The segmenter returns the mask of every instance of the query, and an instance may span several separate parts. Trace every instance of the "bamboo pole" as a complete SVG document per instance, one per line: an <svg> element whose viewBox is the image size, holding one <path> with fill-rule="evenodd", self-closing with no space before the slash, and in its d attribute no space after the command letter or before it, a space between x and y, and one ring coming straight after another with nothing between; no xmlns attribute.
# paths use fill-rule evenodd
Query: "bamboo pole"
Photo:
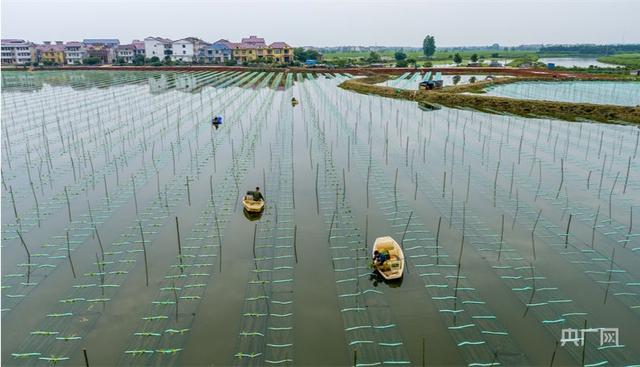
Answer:
<svg viewBox="0 0 640 367"><path fill-rule="evenodd" d="M298 259L297 242L297 225L294 225L293 245L294 251L294 255L296 264L298 263Z"/></svg>
<svg viewBox="0 0 640 367"><path fill-rule="evenodd" d="M565 248L569 247L568 246L569 236L570 227L572 219L572 214L570 213L568 221L567 226L565 237Z"/></svg>
<svg viewBox="0 0 640 367"><path fill-rule="evenodd" d="M76 279L76 275L71 255L70 246L69 232L67 229L66 234L66 238L67 250L68 258L72 272L74 279Z"/></svg>
<svg viewBox="0 0 640 367"><path fill-rule="evenodd" d="M180 265L180 270L182 274L183 272L183 266L182 268L183 261L181 244L181 240L180 236L179 225L178 217L176 215L175 219L176 225L177 241L179 257Z"/></svg>
<svg viewBox="0 0 640 367"><path fill-rule="evenodd" d="M66 199L68 211L69 221L72 222L72 218L71 211L70 203L68 193L67 186L65 186L64 189L64 191Z"/></svg>
<svg viewBox="0 0 640 367"><path fill-rule="evenodd" d="M138 222L140 231L144 257L145 269L145 273L146 285L148 288L149 282L148 265L147 258L147 254L145 242L143 229L142 226L141 221Z"/></svg>

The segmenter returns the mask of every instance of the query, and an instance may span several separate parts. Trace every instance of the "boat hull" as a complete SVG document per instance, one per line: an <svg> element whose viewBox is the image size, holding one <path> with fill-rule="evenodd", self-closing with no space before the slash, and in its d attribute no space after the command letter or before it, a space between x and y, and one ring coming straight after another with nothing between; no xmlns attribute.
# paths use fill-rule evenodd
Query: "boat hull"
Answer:
<svg viewBox="0 0 640 367"><path fill-rule="evenodd" d="M243 205L245 210L250 213L258 213L263 211L264 210L265 202L262 200L257 201L245 199L243 201Z"/></svg>

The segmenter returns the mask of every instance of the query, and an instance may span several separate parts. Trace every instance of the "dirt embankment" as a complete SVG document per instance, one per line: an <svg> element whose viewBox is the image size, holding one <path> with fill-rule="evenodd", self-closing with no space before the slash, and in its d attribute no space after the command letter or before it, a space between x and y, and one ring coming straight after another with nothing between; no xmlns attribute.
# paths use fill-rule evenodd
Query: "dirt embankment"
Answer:
<svg viewBox="0 0 640 367"><path fill-rule="evenodd" d="M589 120L607 123L626 124L640 124L640 107L634 107L580 103L515 99L477 94L462 94L466 92L477 92L489 86L498 84L511 83L524 80L528 81L549 80L549 78L507 78L480 82L469 85L446 87L440 90L423 91L413 90L403 90L389 87L374 85L389 79L391 76L373 75L368 77L348 80L339 85L344 89L365 94L373 94L386 97L440 105L453 108L471 108L482 112L511 114L527 117L540 117L553 118L571 121Z"/></svg>

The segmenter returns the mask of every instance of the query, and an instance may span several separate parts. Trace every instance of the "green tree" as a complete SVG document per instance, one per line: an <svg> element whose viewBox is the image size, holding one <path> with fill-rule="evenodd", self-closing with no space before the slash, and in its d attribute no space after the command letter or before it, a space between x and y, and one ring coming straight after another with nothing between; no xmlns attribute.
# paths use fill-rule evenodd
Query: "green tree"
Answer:
<svg viewBox="0 0 640 367"><path fill-rule="evenodd" d="M475 63L476 62L478 61L478 55L475 53L471 55L470 60Z"/></svg>
<svg viewBox="0 0 640 367"><path fill-rule="evenodd" d="M398 61L405 60L407 57L406 53L403 52L403 50L398 50L400 51L396 51L394 55L395 60Z"/></svg>
<svg viewBox="0 0 640 367"><path fill-rule="evenodd" d="M371 64L375 63L379 63L381 62L381 58L379 54L375 52L371 51L373 52L370 52L368 59L367 57L367 62L369 62Z"/></svg>
<svg viewBox="0 0 640 367"><path fill-rule="evenodd" d="M458 53L456 53L453 57L453 59L454 63L458 64L462 63L462 58L460 54Z"/></svg>
<svg viewBox="0 0 640 367"><path fill-rule="evenodd" d="M308 60L319 60L321 56L319 52L315 50L309 49L305 50L304 48L300 47L294 49L294 60L304 63Z"/></svg>
<svg viewBox="0 0 640 367"><path fill-rule="evenodd" d="M100 63L101 62L100 58L93 56L89 56L91 57L84 58L82 61L83 64L88 65L95 65Z"/></svg>
<svg viewBox="0 0 640 367"><path fill-rule="evenodd" d="M348 60L342 59L337 59L332 62L334 63L336 67L342 68L346 67L349 62Z"/></svg>
<svg viewBox="0 0 640 367"><path fill-rule="evenodd" d="M404 59L400 60L399 59L396 63L396 66L399 67L407 67L408 65L408 61Z"/></svg>
<svg viewBox="0 0 640 367"><path fill-rule="evenodd" d="M224 65L229 66L237 66L237 61L233 59L229 59L224 62Z"/></svg>
<svg viewBox="0 0 640 367"><path fill-rule="evenodd" d="M418 67L417 60L413 58L407 58L406 60L409 65L413 65L414 67Z"/></svg>
<svg viewBox="0 0 640 367"><path fill-rule="evenodd" d="M145 59L144 55L141 55L139 54L135 56L133 60L133 65L140 66L144 65L145 63Z"/></svg>
<svg viewBox="0 0 640 367"><path fill-rule="evenodd" d="M155 63L160 62L160 59L156 56L154 56L150 58L149 61L151 63Z"/></svg>
<svg viewBox="0 0 640 367"><path fill-rule="evenodd" d="M473 76L469 78L469 83L475 83L476 81L477 80L475 76Z"/></svg>
<svg viewBox="0 0 640 367"><path fill-rule="evenodd" d="M428 35L424 38L423 43L423 52L426 57L432 57L434 54L436 50L435 38L430 35Z"/></svg>
<svg viewBox="0 0 640 367"><path fill-rule="evenodd" d="M301 62L305 62L306 60L307 54L303 47L299 47L294 49L294 59Z"/></svg>
<svg viewBox="0 0 640 367"><path fill-rule="evenodd" d="M452 80L454 85L456 85L460 82L461 78L461 76L459 75L455 75Z"/></svg>

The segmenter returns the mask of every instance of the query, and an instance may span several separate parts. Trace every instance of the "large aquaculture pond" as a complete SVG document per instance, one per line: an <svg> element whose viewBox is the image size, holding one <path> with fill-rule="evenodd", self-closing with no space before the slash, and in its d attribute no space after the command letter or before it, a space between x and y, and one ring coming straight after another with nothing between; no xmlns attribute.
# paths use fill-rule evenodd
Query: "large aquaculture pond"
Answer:
<svg viewBox="0 0 640 367"><path fill-rule="evenodd" d="M85 365L102 366L322 365L613 366L632 365L640 362L640 129L631 126L530 119L444 108L425 112L414 103L352 93L336 87L351 75L260 72L62 72L2 72L2 364L9 366ZM404 275L400 281L386 281L370 268L374 240L391 235L403 249ZM242 196L258 185L267 200L263 213L243 212ZM210 119L222 114L224 123L214 128Z"/></svg>
<svg viewBox="0 0 640 367"><path fill-rule="evenodd" d="M524 99L541 100L582 103L607 104L629 106L640 106L640 82L590 81L575 81L573 82L519 82L515 83L498 85L487 88L487 95Z"/></svg>

